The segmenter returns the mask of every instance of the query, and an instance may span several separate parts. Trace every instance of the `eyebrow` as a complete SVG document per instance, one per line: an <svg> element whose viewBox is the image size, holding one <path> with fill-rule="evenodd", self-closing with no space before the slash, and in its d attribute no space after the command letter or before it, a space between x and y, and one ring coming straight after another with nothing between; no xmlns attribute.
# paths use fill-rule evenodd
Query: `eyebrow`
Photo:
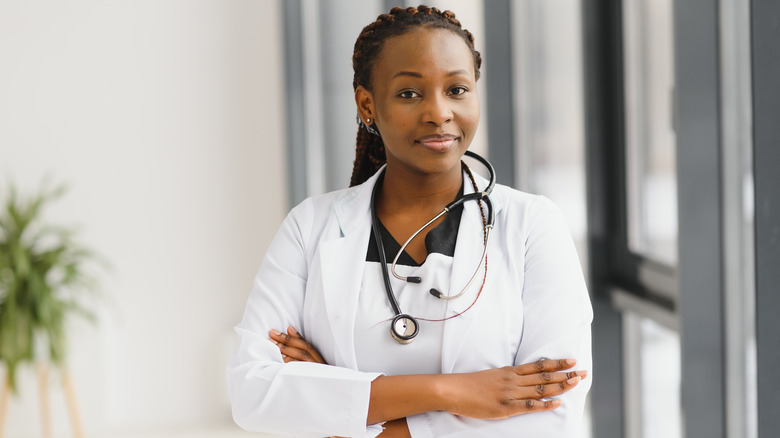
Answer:
<svg viewBox="0 0 780 438"><path fill-rule="evenodd" d="M422 78L422 74L417 72L409 71L400 71L392 77L393 79L400 76L408 76L418 78ZM447 76L468 75L468 71L462 70L457 70L447 73Z"/></svg>

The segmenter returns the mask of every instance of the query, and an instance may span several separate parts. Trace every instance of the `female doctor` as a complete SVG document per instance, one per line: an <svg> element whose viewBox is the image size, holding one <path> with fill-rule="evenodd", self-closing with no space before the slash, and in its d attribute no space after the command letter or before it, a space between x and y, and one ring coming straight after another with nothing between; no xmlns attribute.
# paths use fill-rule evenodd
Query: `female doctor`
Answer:
<svg viewBox="0 0 780 438"><path fill-rule="evenodd" d="M258 273L242 320L238 326L239 348L227 371L234 418L242 428L286 436L415 437L579 437L585 397L589 387L591 307L573 244L559 210L546 198L513 190L478 176L462 161L479 123L480 108L476 91L481 58L468 31L463 29L453 13L422 6L415 8L395 8L364 28L357 40L353 53L354 86L359 122L355 165L350 188L308 199L290 211L270 247Z"/></svg>

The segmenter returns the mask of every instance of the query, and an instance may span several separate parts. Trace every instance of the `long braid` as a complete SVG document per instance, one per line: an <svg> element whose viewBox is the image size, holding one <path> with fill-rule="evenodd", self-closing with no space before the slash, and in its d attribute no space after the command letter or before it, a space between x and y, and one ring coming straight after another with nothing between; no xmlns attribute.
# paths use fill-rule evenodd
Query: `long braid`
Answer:
<svg viewBox="0 0 780 438"><path fill-rule="evenodd" d="M401 35L416 27L421 27L447 29L462 37L470 49L474 58L475 78L479 79L482 60L481 55L475 48L473 35L469 31L462 28L454 13L448 10L443 12L436 8L421 5L416 8L405 8L395 7L387 14L379 15L377 19L365 27L357 38L353 53L353 89L362 86L368 90L372 91L371 72L384 43L388 38ZM365 125L361 123L356 136L356 154L350 186L361 184L376 172L386 161L385 147L380 135L370 133Z"/></svg>
<svg viewBox="0 0 780 438"><path fill-rule="evenodd" d="M358 185L365 181L369 178L385 163L386 159L384 144L380 136L369 133L365 127L359 127L356 140L356 156L353 167L353 171L350 183L350 186Z"/></svg>

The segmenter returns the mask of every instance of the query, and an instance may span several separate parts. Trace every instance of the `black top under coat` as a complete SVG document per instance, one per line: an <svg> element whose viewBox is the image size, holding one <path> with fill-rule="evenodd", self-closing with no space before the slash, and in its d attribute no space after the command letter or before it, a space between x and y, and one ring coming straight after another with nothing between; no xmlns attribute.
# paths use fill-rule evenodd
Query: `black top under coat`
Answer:
<svg viewBox="0 0 780 438"><path fill-rule="evenodd" d="M458 231L461 220L463 205L461 204L451 210L438 225L429 231L425 238L425 243L427 254L436 253L451 257L454 257ZM379 228L385 251L386 259L389 262L393 260L401 247L401 246L379 220ZM376 242L374 238L369 238L369 243L366 257L366 261L371 262L380 262L379 255ZM397 265L412 266L421 266L404 250L397 261ZM462 183L458 196L459 199L463 194L464 188Z"/></svg>

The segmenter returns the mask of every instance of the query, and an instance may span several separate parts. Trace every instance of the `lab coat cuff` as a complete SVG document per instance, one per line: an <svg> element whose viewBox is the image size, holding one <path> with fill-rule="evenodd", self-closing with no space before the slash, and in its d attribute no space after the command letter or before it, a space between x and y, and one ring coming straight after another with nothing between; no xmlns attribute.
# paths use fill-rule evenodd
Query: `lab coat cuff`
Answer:
<svg viewBox="0 0 780 438"><path fill-rule="evenodd" d="M359 390L354 399L361 405L361 408L355 410L357 417L355 423L365 428L365 438L374 438L382 432L382 423L365 426L369 406L371 382L383 374L379 373L362 373L361 380L368 383L368 385L362 385L355 388ZM361 436L357 430L355 433L349 436Z"/></svg>
<svg viewBox="0 0 780 438"><path fill-rule="evenodd" d="M406 418L407 424L411 437L416 438L435 438L430 417L428 413L417 414Z"/></svg>
<svg viewBox="0 0 780 438"><path fill-rule="evenodd" d="M379 423L367 426L366 431L366 438L375 438L380 434L382 433L384 428L383 429L384 422L380 423Z"/></svg>

